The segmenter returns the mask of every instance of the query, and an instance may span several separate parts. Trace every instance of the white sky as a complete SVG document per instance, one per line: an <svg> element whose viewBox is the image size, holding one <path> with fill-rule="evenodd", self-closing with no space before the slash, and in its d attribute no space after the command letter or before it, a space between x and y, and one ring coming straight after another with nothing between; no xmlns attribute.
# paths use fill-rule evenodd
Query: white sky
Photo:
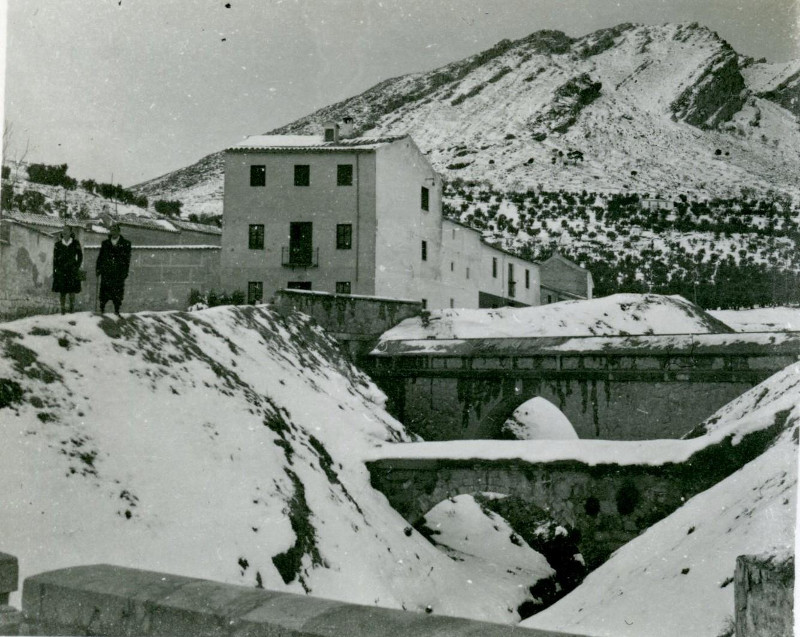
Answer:
<svg viewBox="0 0 800 637"><path fill-rule="evenodd" d="M174 0L0 0L3 7L8 1L5 100L5 120L14 126L7 153L12 158L29 144L28 160L69 164L72 176L131 185L189 164L248 135L262 133L300 117L324 105L352 96L389 77L433 68L488 48L503 38L516 39L541 29L558 29L575 36L624 22L655 23L697 21L719 32L738 52L779 62L798 57L798 2L794 0Z"/></svg>

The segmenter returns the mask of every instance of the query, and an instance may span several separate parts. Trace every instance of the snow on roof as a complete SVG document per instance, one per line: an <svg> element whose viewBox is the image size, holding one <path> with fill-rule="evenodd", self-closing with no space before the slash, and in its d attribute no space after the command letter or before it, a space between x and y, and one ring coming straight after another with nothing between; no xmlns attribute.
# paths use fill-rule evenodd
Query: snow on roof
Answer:
<svg viewBox="0 0 800 637"><path fill-rule="evenodd" d="M257 135L249 137L228 149L233 151L252 150L319 150L328 151L351 150L373 150L381 146L394 142L406 136L380 137L365 137L341 139L337 142L325 141L323 135Z"/></svg>
<svg viewBox="0 0 800 637"><path fill-rule="evenodd" d="M196 232L218 235L222 234L221 228L211 225L187 221L180 219L175 219L170 222L175 226L182 230L188 230Z"/></svg>
<svg viewBox="0 0 800 637"><path fill-rule="evenodd" d="M179 231L171 222L164 219L156 219L148 217L131 215L117 218L116 222L122 225L160 230L165 232L178 233Z"/></svg>

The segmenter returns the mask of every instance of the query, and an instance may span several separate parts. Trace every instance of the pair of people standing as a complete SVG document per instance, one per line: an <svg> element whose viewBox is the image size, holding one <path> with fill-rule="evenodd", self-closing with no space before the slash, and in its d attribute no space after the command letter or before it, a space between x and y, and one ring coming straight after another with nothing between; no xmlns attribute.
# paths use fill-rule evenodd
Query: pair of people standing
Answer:
<svg viewBox="0 0 800 637"><path fill-rule="evenodd" d="M124 295L124 287L130 266L131 244L120 233L119 225L115 224L110 228L110 237L102 242L95 268L100 283L99 296L100 313L104 312L108 301L112 302L115 312L118 316ZM71 230L65 227L54 247L53 264L53 281L52 290L60 294L60 306L62 315L66 313L67 299L69 302L69 312L73 312L75 295L81 291L83 253L79 243Z"/></svg>

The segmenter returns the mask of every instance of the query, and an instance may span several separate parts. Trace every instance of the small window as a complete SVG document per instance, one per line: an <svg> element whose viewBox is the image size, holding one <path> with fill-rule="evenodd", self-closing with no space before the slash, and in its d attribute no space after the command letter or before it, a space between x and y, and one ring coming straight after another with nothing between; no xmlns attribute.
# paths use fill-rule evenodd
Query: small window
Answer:
<svg viewBox="0 0 800 637"><path fill-rule="evenodd" d="M450 265L450 269L452 273L454 270L454 262L451 261Z"/></svg>
<svg viewBox="0 0 800 637"><path fill-rule="evenodd" d="M423 298L421 300L422 308L423 310L427 309L428 303L427 304L427 299Z"/></svg>
<svg viewBox="0 0 800 637"><path fill-rule="evenodd" d="M347 295L351 294L351 281L343 281L341 282L336 282L336 293L339 294L347 294Z"/></svg>
<svg viewBox="0 0 800 637"><path fill-rule="evenodd" d="M527 268L525 271L525 288L528 289L530 288L530 272Z"/></svg>
<svg viewBox="0 0 800 637"><path fill-rule="evenodd" d="M301 290L312 290L311 281L297 281L295 282L288 282L287 287L288 289Z"/></svg>
<svg viewBox="0 0 800 637"><path fill-rule="evenodd" d="M352 186L353 182L353 164L343 164L337 165L337 186Z"/></svg>
<svg viewBox="0 0 800 637"><path fill-rule="evenodd" d="M263 282L248 282L248 291L247 302L252 305L263 302Z"/></svg>
<svg viewBox="0 0 800 637"><path fill-rule="evenodd" d="M427 241L423 240L422 242L421 240L421 260L423 261L427 261Z"/></svg>
<svg viewBox="0 0 800 637"><path fill-rule="evenodd" d="M454 299L452 298L450 298L449 301L450 308L454 308Z"/></svg>
<svg viewBox="0 0 800 637"><path fill-rule="evenodd" d="M264 224L249 224L248 243L249 250L264 250Z"/></svg>
<svg viewBox="0 0 800 637"><path fill-rule="evenodd" d="M250 187L264 187L266 184L266 170L265 165L250 165Z"/></svg>
<svg viewBox="0 0 800 637"><path fill-rule="evenodd" d="M331 127L329 127L325 129L324 136L324 141L328 142L332 142L335 141L335 128Z"/></svg>
<svg viewBox="0 0 800 637"><path fill-rule="evenodd" d="M422 210L429 211L429 189L426 187L421 187L421 206Z"/></svg>
<svg viewBox="0 0 800 637"><path fill-rule="evenodd" d="M455 238L456 232L454 227L452 230L452 239L455 240Z"/></svg>
<svg viewBox="0 0 800 637"><path fill-rule="evenodd" d="M336 229L336 249L343 250L352 248L352 224L337 224Z"/></svg>
<svg viewBox="0 0 800 637"><path fill-rule="evenodd" d="M550 304L553 302L552 297L552 296L548 294L547 297L547 303Z"/></svg>
<svg viewBox="0 0 800 637"><path fill-rule="evenodd" d="M492 259L492 274L493 278L497 278L498 272L498 260L495 256Z"/></svg>
<svg viewBox="0 0 800 637"><path fill-rule="evenodd" d="M470 268L468 267L466 267L466 279L470 279Z"/></svg>
<svg viewBox="0 0 800 637"><path fill-rule="evenodd" d="M310 165L294 165L294 186L310 186Z"/></svg>

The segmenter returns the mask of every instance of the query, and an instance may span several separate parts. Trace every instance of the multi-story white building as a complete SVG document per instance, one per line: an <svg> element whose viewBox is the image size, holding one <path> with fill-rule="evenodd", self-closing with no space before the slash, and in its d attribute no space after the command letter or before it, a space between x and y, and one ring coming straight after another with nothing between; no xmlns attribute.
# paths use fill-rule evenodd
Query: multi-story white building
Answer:
<svg viewBox="0 0 800 637"><path fill-rule="evenodd" d="M420 300L429 308L465 307L469 308L540 304L540 266L483 243L480 232L442 217L442 180L409 136L377 138L346 138L346 126L330 124L323 135L257 136L248 138L226 151L221 273L223 286L228 289L246 289L249 302L268 299L276 290L283 288Z"/></svg>

